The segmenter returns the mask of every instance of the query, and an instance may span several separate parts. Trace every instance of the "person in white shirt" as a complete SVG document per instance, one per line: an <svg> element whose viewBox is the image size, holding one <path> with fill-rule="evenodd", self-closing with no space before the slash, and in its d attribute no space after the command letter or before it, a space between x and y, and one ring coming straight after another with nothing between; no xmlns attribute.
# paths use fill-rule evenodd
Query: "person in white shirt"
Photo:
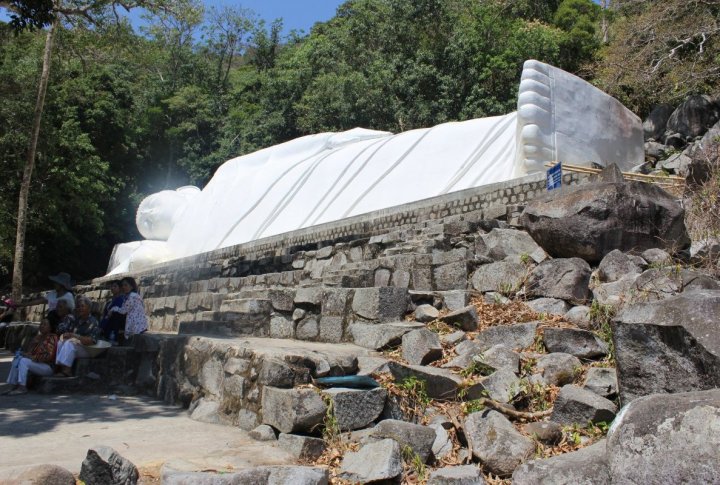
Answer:
<svg viewBox="0 0 720 485"><path fill-rule="evenodd" d="M110 313L115 312L126 316L124 338L126 344L131 341L133 336L143 333L148 330L148 321L145 312L143 298L139 295L136 281L131 277L126 277L121 280L121 290L127 295L122 307L114 307L110 309Z"/></svg>
<svg viewBox="0 0 720 485"><path fill-rule="evenodd" d="M64 272L61 272L48 278L54 283L55 289L47 292L41 297L32 300L19 303L16 307L25 307L43 304L47 304L47 311L51 312L56 309L58 300L62 299L67 301L69 310L74 312L75 304L75 299L72 293L72 281L70 275Z"/></svg>

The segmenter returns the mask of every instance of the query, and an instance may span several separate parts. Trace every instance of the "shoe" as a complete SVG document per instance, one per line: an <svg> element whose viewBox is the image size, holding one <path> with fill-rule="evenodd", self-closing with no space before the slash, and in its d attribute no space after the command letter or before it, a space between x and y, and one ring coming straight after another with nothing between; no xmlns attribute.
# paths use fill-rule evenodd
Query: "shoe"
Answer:
<svg viewBox="0 0 720 485"><path fill-rule="evenodd" d="M11 391L7 394L12 396L19 395L27 394L28 392L28 390L24 388L19 388Z"/></svg>

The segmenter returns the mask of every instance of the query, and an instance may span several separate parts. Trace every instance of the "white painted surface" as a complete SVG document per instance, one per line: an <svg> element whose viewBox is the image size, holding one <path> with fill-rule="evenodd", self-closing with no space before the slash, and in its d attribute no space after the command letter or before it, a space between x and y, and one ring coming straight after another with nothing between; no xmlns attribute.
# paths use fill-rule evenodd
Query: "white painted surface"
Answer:
<svg viewBox="0 0 720 485"><path fill-rule="evenodd" d="M111 273L140 270L152 264L226 247L265 237L456 191L503 181L544 170L544 162L557 161L580 165L618 163L623 170L641 163L644 157L641 120L614 99L577 77L538 61L527 61L524 66L518 101L518 111L507 115L446 124L395 134L357 128L346 132L311 135L230 160L221 166L205 188L184 204L172 190L152 195L141 204L137 220L142 234L150 239L168 240L118 245L110 265Z"/></svg>

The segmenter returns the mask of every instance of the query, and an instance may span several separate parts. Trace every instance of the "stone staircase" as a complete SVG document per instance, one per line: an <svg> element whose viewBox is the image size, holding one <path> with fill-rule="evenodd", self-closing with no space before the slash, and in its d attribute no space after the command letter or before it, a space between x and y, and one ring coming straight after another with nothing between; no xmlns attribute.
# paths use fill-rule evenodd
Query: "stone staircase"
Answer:
<svg viewBox="0 0 720 485"><path fill-rule="evenodd" d="M103 366L94 362L80 364L77 372L82 382L92 386L87 374L100 375L103 383L134 384L170 402L179 402L189 407L196 419L224 422L250 430L262 421L260 400L265 386L287 389L303 385L320 376L371 373L386 362L376 351L398 344L402 335L424 325L404 320L418 306L426 303L450 312L465 308L472 295L470 278L476 266L487 262L482 233L509 226L502 220L518 209L515 205L542 193L543 179L537 177L460 192L449 195L176 261L136 274L149 318L150 333L139 340L139 347L124 353L125 361L117 364L113 348L103 360L115 362L125 375L98 370ZM100 278L78 289L93 299L102 300L109 296L103 284L110 278ZM565 184L583 183L587 181L575 174L566 175Z"/></svg>

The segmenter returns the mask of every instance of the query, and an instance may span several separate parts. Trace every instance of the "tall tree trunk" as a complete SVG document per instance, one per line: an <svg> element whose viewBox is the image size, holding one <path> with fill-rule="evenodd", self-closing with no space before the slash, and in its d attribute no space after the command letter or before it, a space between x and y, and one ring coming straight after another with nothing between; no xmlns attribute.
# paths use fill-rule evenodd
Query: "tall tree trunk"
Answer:
<svg viewBox="0 0 720 485"><path fill-rule="evenodd" d="M39 83L32 128L31 138L29 146L20 189L17 222L16 240L12 284L13 298L18 302L22 294L25 239L29 193L35 162L37 146L49 78L53 44L59 21L57 16L47 32L44 51L42 72Z"/></svg>

